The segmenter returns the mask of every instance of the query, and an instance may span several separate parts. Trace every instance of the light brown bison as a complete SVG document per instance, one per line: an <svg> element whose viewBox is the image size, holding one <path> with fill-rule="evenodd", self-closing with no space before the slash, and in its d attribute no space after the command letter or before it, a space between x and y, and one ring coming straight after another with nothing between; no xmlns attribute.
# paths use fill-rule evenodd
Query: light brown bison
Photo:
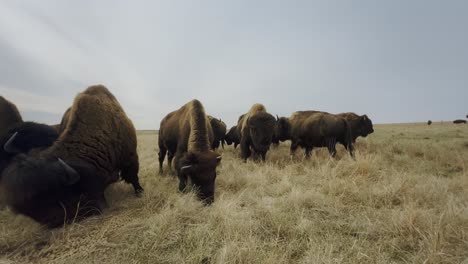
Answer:
<svg viewBox="0 0 468 264"><path fill-rule="evenodd" d="M252 155L252 149L255 155L260 155L263 161L266 159L266 154L269 149L273 139L276 122L274 117L266 111L265 107L261 104L254 104L249 111L249 112L239 118L237 127L240 135L241 157L245 161Z"/></svg>
<svg viewBox="0 0 468 264"><path fill-rule="evenodd" d="M366 115L364 115L360 116L356 114L351 112L346 112L348 113L343 113L337 114L337 116L342 117L346 119L351 128L351 129L353 141L354 144L356 140L359 136L366 137L374 132L373 125L371 119Z"/></svg>
<svg viewBox="0 0 468 264"><path fill-rule="evenodd" d="M174 162L174 166L179 179L179 191L185 192L188 179L190 179L192 183L198 190L198 197L209 205L214 201L216 169L220 163L221 155L210 149L214 139L213 132L203 106L199 100L193 100L177 110L168 114L161 122L160 126L158 142L159 148L159 169L161 174L163 163L167 152L169 168L172 162L172 158L175 158Z"/></svg>
<svg viewBox="0 0 468 264"><path fill-rule="evenodd" d="M229 145L234 144L234 148L237 148L237 146L240 142L240 134L236 124L236 126L231 127L231 128L228 132L225 137L225 141L227 145Z"/></svg>
<svg viewBox="0 0 468 264"><path fill-rule="evenodd" d="M88 88L76 97L70 112L70 119L64 131L52 146L42 151L17 155L3 172L0 184L1 193L5 195L6 201L14 211L26 215L43 224L54 227L73 220L100 213L106 205L104 194L105 188L121 178L132 185L137 195L143 191L138 179L139 164L138 159L135 128L116 99L107 88L101 85L96 85Z"/></svg>
<svg viewBox="0 0 468 264"><path fill-rule="evenodd" d="M213 134L214 138L211 147L214 151L215 150L221 145L224 150L224 145L226 132L227 128L225 123L220 119L217 119L209 115L208 114L208 118L213 131Z"/></svg>
<svg viewBox="0 0 468 264"><path fill-rule="evenodd" d="M351 128L346 119L329 113L316 111L299 111L292 114L289 118L283 117L279 118L277 128L277 136L280 141L291 140L291 144L290 151L293 156L299 146L305 149L306 158L310 156L311 152L314 147L327 147L331 156L334 157L336 154L336 150L335 146L337 142L343 144L353 158L353 146Z"/></svg>

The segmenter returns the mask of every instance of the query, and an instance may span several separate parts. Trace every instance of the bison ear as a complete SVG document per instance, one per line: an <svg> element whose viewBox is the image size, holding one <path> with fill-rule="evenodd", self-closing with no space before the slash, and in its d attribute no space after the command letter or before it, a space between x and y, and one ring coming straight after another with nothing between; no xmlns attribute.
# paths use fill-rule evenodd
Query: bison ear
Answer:
<svg viewBox="0 0 468 264"><path fill-rule="evenodd" d="M66 176L64 179L64 184L67 186L72 185L79 181L80 177L79 173L74 169L62 160L63 159L58 158L58 161L65 170L66 172Z"/></svg>
<svg viewBox="0 0 468 264"><path fill-rule="evenodd" d="M18 132L15 132L8 140L4 145L3 148L5 152L10 153L19 153L20 151L15 147L14 142L18 134Z"/></svg>

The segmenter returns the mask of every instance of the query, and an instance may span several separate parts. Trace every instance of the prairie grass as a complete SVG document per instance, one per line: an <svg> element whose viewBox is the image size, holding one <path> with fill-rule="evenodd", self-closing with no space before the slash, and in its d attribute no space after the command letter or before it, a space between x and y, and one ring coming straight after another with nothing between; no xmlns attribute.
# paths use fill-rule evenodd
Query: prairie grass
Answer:
<svg viewBox="0 0 468 264"><path fill-rule="evenodd" d="M340 145L336 159L331 159L324 149L314 150L312 158L306 160L300 152L291 161L287 142L269 152L265 163L239 161L238 151L229 146L222 152L223 159L218 171L216 201L211 207L204 207L195 197L194 193L180 194L177 190L177 181L168 170L165 162L165 175L158 175L156 132L139 133L140 176L145 192L143 198L134 198L131 186L123 183L114 184L106 192L110 207L99 216L55 230L47 230L25 217L14 214L7 209L0 210L0 263L326 263L461 263L468 260L468 126L435 123L431 126L417 124L375 125L375 133L365 139L358 139L356 161L352 160Z"/></svg>

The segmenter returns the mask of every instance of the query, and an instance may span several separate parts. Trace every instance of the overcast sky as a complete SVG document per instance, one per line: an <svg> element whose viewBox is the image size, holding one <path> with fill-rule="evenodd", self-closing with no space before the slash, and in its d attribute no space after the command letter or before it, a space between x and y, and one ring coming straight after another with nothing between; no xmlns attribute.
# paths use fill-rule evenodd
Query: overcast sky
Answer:
<svg viewBox="0 0 468 264"><path fill-rule="evenodd" d="M156 129L164 116L194 98L201 100L208 114L222 118L230 126L256 102L263 103L270 113L282 116L297 110L322 110L334 113L348 111L368 114L375 123L462 119L468 112L468 1L393 0L389 1L364 0L356 1L276 1L272 0L198 1L67 1L61 0L21 1L0 1L0 94L16 103L25 119L53 124L59 122L65 109L71 105L76 94L92 84L104 84L114 93L138 129Z"/></svg>

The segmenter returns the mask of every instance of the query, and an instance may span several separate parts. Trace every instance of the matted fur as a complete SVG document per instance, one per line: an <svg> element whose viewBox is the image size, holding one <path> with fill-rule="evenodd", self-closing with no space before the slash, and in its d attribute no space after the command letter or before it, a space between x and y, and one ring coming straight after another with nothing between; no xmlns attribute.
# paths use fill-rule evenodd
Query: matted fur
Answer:
<svg viewBox="0 0 468 264"><path fill-rule="evenodd" d="M56 226L73 219L76 214L78 217L90 215L90 210L95 213L100 211L105 204L104 190L110 184L118 180L119 176L127 182L132 183L136 193L143 191L138 180L139 163L138 159L135 128L115 98L106 87L99 85L90 87L76 97L69 115L70 119L65 129L56 142L49 148L43 151L19 156L10 164L3 174L2 189L6 194L9 203L15 211L29 216L39 222L51 226ZM73 175L60 164L59 158L72 167L79 176Z"/></svg>

